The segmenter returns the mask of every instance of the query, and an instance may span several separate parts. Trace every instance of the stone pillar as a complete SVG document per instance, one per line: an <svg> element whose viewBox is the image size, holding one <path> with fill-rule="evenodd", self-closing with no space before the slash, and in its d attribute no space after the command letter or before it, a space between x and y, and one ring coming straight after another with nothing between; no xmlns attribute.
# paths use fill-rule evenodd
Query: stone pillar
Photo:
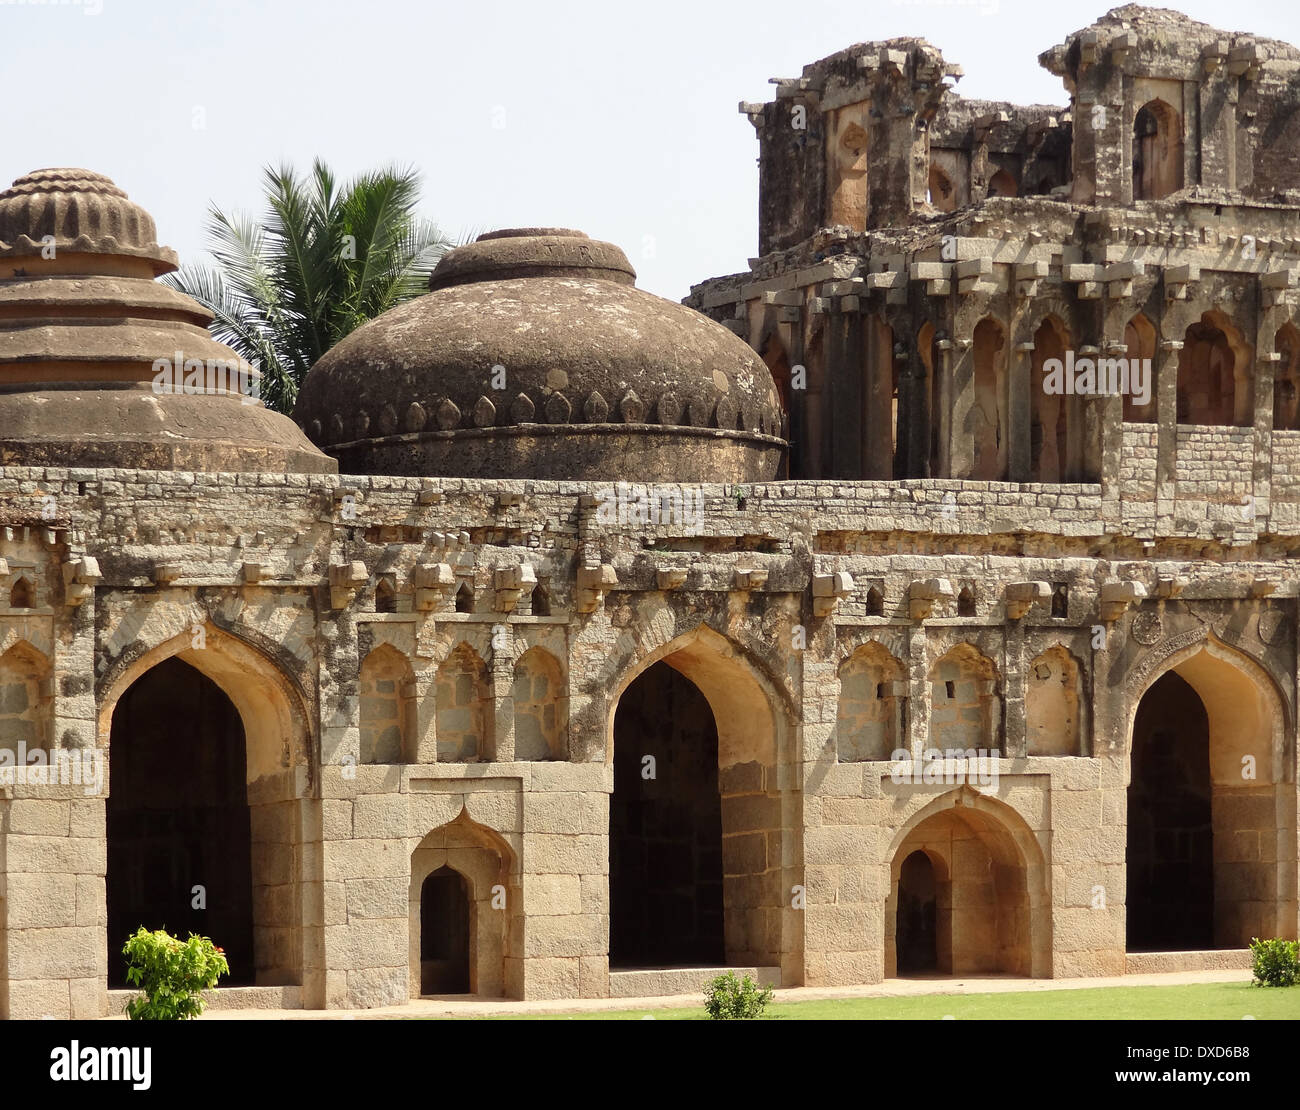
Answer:
<svg viewBox="0 0 1300 1110"><path fill-rule="evenodd" d="M1007 381L1008 445L1008 465L1007 480L1014 482L1028 482L1032 480L1032 431L1035 399L1032 394L1031 362L1033 343L1012 343L1011 338L1017 332L1015 319L1009 331L1005 354L1008 361ZM1067 398L1063 396L1061 400L1064 404Z"/></svg>
<svg viewBox="0 0 1300 1110"><path fill-rule="evenodd" d="M931 414L931 419L937 426L938 458L931 467L931 477L952 478L953 410L954 399L953 384L955 346L950 338L938 342L938 353L934 372L938 375L938 412Z"/></svg>
<svg viewBox="0 0 1300 1110"><path fill-rule="evenodd" d="M501 620L492 626L492 649L489 679L493 698L493 761L498 762L514 762L515 755L513 685L514 643L514 630L501 614Z"/></svg>
<svg viewBox="0 0 1300 1110"><path fill-rule="evenodd" d="M867 393L864 435L865 449L864 467L857 476L874 479L890 479L893 475L893 342L890 329L881 318L873 315L867 318L867 340L865 347L864 372L867 384Z"/></svg>
<svg viewBox="0 0 1300 1110"><path fill-rule="evenodd" d="M1284 304L1259 310L1259 324L1255 339L1254 442L1252 456L1252 501L1248 503L1253 510L1252 530L1267 531L1271 500L1272 452L1276 369L1280 360L1276 348L1276 331L1287 322L1287 310ZM1260 290L1261 295L1270 291Z"/></svg>
<svg viewBox="0 0 1300 1110"><path fill-rule="evenodd" d="M856 314L843 314L838 309L837 299L832 298L828 301L835 306L835 311L827 317L826 368L828 426L831 437L831 463L828 476L847 479L858 478L862 472L862 415L863 411L862 372L863 362L861 317Z"/></svg>
<svg viewBox="0 0 1300 1110"><path fill-rule="evenodd" d="M1161 342L1157 357L1157 415L1156 526L1158 531L1168 531L1172 529L1177 493L1176 465L1177 459L1177 380L1179 352L1183 346L1181 340L1163 340Z"/></svg>
<svg viewBox="0 0 1300 1110"><path fill-rule="evenodd" d="M1004 753L1008 759L1020 759L1027 756L1027 730L1025 698L1025 633L1023 620L1007 621L1004 627L1004 653L1002 667L1004 682L1004 696L1002 700Z"/></svg>

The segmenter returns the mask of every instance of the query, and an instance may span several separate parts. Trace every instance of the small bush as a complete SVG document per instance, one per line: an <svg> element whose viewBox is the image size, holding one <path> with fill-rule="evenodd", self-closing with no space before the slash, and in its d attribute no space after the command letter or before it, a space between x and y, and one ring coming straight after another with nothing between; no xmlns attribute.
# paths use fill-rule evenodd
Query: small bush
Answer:
<svg viewBox="0 0 1300 1110"><path fill-rule="evenodd" d="M774 995L771 988L759 989L749 975L739 979L730 971L711 980L706 989L705 1003L709 1018L717 1020L752 1019L763 1017L763 1011Z"/></svg>
<svg viewBox="0 0 1300 1110"><path fill-rule="evenodd" d="M1260 940L1256 938L1250 944L1253 960L1253 985L1287 987L1300 982L1300 942L1280 939Z"/></svg>
<svg viewBox="0 0 1300 1110"><path fill-rule="evenodd" d="M192 934L183 942L162 930L150 932L141 927L125 944L123 951L128 963L127 978L129 983L142 989L144 993L127 1004L125 1011L131 1020L181 1020L198 1017L205 1007L200 992L214 988L220 976L229 974L229 966L221 948L214 946L210 939Z"/></svg>

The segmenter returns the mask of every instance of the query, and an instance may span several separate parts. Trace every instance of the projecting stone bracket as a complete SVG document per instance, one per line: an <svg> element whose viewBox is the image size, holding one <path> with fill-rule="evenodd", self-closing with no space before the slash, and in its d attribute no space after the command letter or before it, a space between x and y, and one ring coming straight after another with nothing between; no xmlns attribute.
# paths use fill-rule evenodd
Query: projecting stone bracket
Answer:
<svg viewBox="0 0 1300 1110"><path fill-rule="evenodd" d="M63 564L62 571L65 587L65 601L70 606L78 606L93 596L95 585L103 579L97 560L93 557L83 556L69 561ZM7 574L8 569L6 564L0 571Z"/></svg>
<svg viewBox="0 0 1300 1110"><path fill-rule="evenodd" d="M155 584L160 586L172 584L182 576L182 565L174 562L156 562L152 570L152 579Z"/></svg>
<svg viewBox="0 0 1300 1110"><path fill-rule="evenodd" d="M1259 279L1262 292L1263 307L1269 308L1288 304L1288 294L1296 288L1299 271L1295 268L1285 268L1262 273Z"/></svg>
<svg viewBox="0 0 1300 1110"><path fill-rule="evenodd" d="M1012 620L1019 620L1024 618L1036 603L1051 601L1052 591L1049 583L1041 581L1033 581L1007 584L1005 595L1006 616Z"/></svg>
<svg viewBox="0 0 1300 1110"><path fill-rule="evenodd" d="M1032 261L1032 262L1017 264L1015 268L1016 290L1016 296L1023 298L1033 297L1038 295L1041 283L1049 277L1049 264L1045 261Z"/></svg>
<svg viewBox="0 0 1300 1110"><path fill-rule="evenodd" d="M447 563L418 564L413 571L412 582L414 589L414 606L416 610L427 612L439 609L446 594L455 588L457 579L454 569Z"/></svg>
<svg viewBox="0 0 1300 1110"><path fill-rule="evenodd" d="M577 572L575 595L575 607L579 613L590 613L599 608L604 594L618 584L617 572L611 564L602 564L597 567L580 567Z"/></svg>
<svg viewBox="0 0 1300 1110"><path fill-rule="evenodd" d="M1269 596L1275 593L1279 585L1277 581L1270 579L1257 578L1253 580L1250 585L1249 594L1250 598L1261 598Z"/></svg>
<svg viewBox="0 0 1300 1110"><path fill-rule="evenodd" d="M658 589L662 591L670 591L680 588L685 582L688 575L688 569L679 567L674 567L656 570L656 584Z"/></svg>
<svg viewBox="0 0 1300 1110"><path fill-rule="evenodd" d="M733 585L736 590L749 591L761 589L766 583L768 578L768 570L765 566L746 569L736 568L733 575Z"/></svg>
<svg viewBox="0 0 1300 1110"><path fill-rule="evenodd" d="M494 584L496 591L495 607L498 612L508 613L515 609L523 595L530 595L537 584L536 573L530 564L517 564L496 568L494 575Z"/></svg>
<svg viewBox="0 0 1300 1110"><path fill-rule="evenodd" d="M1117 262L1105 267L1104 279L1108 298L1114 300L1133 296L1133 279L1145 275L1145 263L1140 261Z"/></svg>
<svg viewBox="0 0 1300 1110"><path fill-rule="evenodd" d="M834 610L839 600L853 592L853 579L848 572L839 571L827 574L814 574L812 581L813 612L816 617L821 618L829 616Z"/></svg>
<svg viewBox="0 0 1300 1110"><path fill-rule="evenodd" d="M924 620L930 617L936 604L941 601L945 601L954 597L954 590L949 579L931 579L929 580L913 582L909 588L909 610L912 620Z"/></svg>
<svg viewBox="0 0 1300 1110"><path fill-rule="evenodd" d="M993 262L990 256L982 255L974 258L956 262L954 267L955 275L958 281L958 293L962 296L985 293L996 293L999 289L999 284L993 275Z"/></svg>
<svg viewBox="0 0 1300 1110"><path fill-rule="evenodd" d="M1076 285L1078 299L1099 299L1102 293L1107 267L1096 264L1065 264L1062 271L1063 281Z"/></svg>
<svg viewBox="0 0 1300 1110"><path fill-rule="evenodd" d="M1147 597L1146 588L1140 583L1132 581L1113 581L1102 584L1100 595L1100 614L1103 621L1108 623L1113 622L1122 617L1130 605L1139 602Z"/></svg>
<svg viewBox="0 0 1300 1110"><path fill-rule="evenodd" d="M367 582L369 577L364 561L353 561L349 563L334 564L329 567L329 576L331 608L336 610L346 608L354 600L357 590Z"/></svg>
<svg viewBox="0 0 1300 1110"><path fill-rule="evenodd" d="M1156 596L1163 598L1174 598L1179 597L1190 582L1186 577L1163 577L1157 580L1156 591Z"/></svg>
<svg viewBox="0 0 1300 1110"><path fill-rule="evenodd" d="M1188 285L1200 282L1200 266L1193 263L1168 267L1164 272L1164 279L1166 298L1170 300L1188 300Z"/></svg>
<svg viewBox="0 0 1300 1110"><path fill-rule="evenodd" d="M951 277L954 267L952 263L924 261L910 263L909 277L912 282L925 282L927 296L945 296L951 292Z"/></svg>

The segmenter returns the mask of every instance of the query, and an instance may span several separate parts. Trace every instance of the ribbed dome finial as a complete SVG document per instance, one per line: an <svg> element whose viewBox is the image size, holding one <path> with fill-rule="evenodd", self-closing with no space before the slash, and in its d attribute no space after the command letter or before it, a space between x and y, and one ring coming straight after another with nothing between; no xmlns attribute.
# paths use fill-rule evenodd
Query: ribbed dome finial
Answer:
<svg viewBox="0 0 1300 1110"><path fill-rule="evenodd" d="M9 188L0 193L0 258L47 257L51 245L56 253L115 256L149 261L155 277L179 268L175 252L158 244L154 220L108 177L81 168L48 168L35 170L18 178Z"/></svg>

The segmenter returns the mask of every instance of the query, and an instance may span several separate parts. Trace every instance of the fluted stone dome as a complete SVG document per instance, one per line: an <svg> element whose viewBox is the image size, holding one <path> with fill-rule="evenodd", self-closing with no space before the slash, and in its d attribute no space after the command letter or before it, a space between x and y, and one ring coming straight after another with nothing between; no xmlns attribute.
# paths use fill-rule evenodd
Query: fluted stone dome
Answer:
<svg viewBox="0 0 1300 1110"><path fill-rule="evenodd" d="M785 448L779 399L768 368L738 336L693 310L634 288L635 271L619 248L567 229L534 228L494 232L449 253L432 274L429 294L391 310L343 339L312 368L300 393L295 418L313 440L352 473L636 481L759 481L775 477Z"/></svg>
<svg viewBox="0 0 1300 1110"><path fill-rule="evenodd" d="M257 371L207 333L212 314L195 301L154 279L177 269L176 253L158 244L154 220L107 177L79 169L45 169L25 175L0 194L0 465L113 466L143 469L334 471L336 464L313 447L289 418L268 410L255 400ZM157 359L175 366L178 392L159 392ZM194 391L184 392L187 375Z"/></svg>

